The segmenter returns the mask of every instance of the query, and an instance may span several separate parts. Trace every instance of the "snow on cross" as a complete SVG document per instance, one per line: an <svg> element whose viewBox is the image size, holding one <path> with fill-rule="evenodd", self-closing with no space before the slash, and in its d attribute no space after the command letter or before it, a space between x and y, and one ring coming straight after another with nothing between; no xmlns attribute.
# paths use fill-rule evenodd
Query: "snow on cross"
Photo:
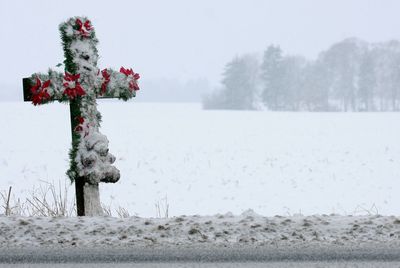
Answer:
<svg viewBox="0 0 400 268"><path fill-rule="evenodd" d="M64 62L65 74L50 69L47 73L35 73L31 77L23 79L24 101L31 101L35 106L55 101L64 102L69 102L72 138L72 147L70 151L70 167L67 174L71 180L75 182L77 209L78 216L94 216L103 214L100 204L99 190L98 186L99 182L107 182L114 183L118 181L120 177L119 169L111 165L115 162L115 157L109 153L107 137L99 132L101 116L97 109L96 98L116 98L127 100L135 96L139 89L137 80L141 77L131 69L121 68L119 72L111 69L100 70L97 66L98 55L96 46L98 42L91 22L85 17L74 17L59 25L59 29L61 33L65 58Z"/></svg>

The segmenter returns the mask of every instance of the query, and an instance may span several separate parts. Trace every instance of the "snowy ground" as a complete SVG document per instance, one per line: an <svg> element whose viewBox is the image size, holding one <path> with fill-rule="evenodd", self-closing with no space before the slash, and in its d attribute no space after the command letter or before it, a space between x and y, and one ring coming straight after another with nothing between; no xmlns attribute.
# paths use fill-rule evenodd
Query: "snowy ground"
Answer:
<svg viewBox="0 0 400 268"><path fill-rule="evenodd" d="M104 101L99 104L99 110L103 115L102 131L110 139L110 150L117 158L116 165L121 171L122 176L120 182L101 186L102 201L107 205L125 207L134 215L145 217L155 217L157 213L155 202L163 206L169 204L169 216L190 215L210 215L229 212L239 214L250 208L259 214L268 216L301 214L305 215L337 213L359 215L364 214L400 215L400 162L400 113L282 113L239 111L203 111L198 104L159 104L112 101ZM68 163L68 151L70 144L69 107L58 103L35 108L31 103L12 103L0 102L0 175L0 190L5 191L11 185L16 197L28 195L34 186L38 187L41 181L64 181ZM186 228L182 233L182 239L201 239L201 235L187 236ZM259 242L261 237L269 235L266 230L255 237ZM213 240L214 234L207 231L205 235ZM390 218L380 218L376 221L394 221ZM290 234L285 235L293 239L299 239ZM158 223L147 228L157 228ZM152 243L144 238L142 243ZM64 219L65 224L72 220Z"/></svg>
<svg viewBox="0 0 400 268"><path fill-rule="evenodd" d="M183 216L166 219L133 217L122 219L110 217L57 218L13 217L0 216L0 248L70 247L96 248L109 247L150 247L203 246L225 246L230 247L239 245L250 246L297 247L306 245L311 246L343 246L380 245L397 248L400 244L400 218L376 216L338 216L332 215L280 217L264 217L256 214L252 211L247 211L238 216L234 216L230 213L212 216Z"/></svg>

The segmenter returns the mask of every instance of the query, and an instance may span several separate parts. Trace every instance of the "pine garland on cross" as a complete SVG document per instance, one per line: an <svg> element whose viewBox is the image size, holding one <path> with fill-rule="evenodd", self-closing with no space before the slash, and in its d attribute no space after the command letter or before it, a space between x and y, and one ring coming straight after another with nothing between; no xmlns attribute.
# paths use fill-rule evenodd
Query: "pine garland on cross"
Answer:
<svg viewBox="0 0 400 268"><path fill-rule="evenodd" d="M101 116L96 107L96 98L118 98L126 101L136 95L136 91L139 90L138 83L140 76L131 69L122 68L118 71L107 69L100 70L97 66L98 55L96 46L98 42L91 22L85 17L74 17L59 25L65 57L64 64L66 72L62 73L50 69L47 73L35 73L29 78L23 79L25 101L31 101L35 105L40 105L56 101L70 103L70 112L72 139L72 147L70 151L70 167L67 174L71 181L75 182L78 216L86 215L91 216L104 214L100 205L98 186L99 182L109 182L114 183L118 181L120 177L119 169L111 165L115 162L115 157L109 153L107 137L99 132Z"/></svg>

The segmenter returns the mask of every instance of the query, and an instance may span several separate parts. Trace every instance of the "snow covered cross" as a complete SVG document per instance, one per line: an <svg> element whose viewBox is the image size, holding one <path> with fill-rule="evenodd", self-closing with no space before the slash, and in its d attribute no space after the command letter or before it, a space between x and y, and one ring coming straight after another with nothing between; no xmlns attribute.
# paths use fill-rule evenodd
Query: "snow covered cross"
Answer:
<svg viewBox="0 0 400 268"><path fill-rule="evenodd" d="M119 72L109 69L100 70L97 66L98 55L96 47L98 41L95 36L95 31L87 17L74 17L59 25L59 29L61 33L65 58L64 65L65 72L61 73L50 69L47 73L35 73L31 77L23 79L24 101L31 101L35 106L55 101L69 103L72 137L72 147L70 151L70 167L67 174L71 180L75 182L77 209L78 216L89 216L102 215L103 211L100 205L99 190L98 186L99 182L109 182L114 183L118 181L120 177L119 170L112 165L115 160L114 156L109 153L107 137L99 132L101 116L96 107L96 98L116 98L127 100L135 96L139 88L137 82L140 76L131 69L121 68Z"/></svg>

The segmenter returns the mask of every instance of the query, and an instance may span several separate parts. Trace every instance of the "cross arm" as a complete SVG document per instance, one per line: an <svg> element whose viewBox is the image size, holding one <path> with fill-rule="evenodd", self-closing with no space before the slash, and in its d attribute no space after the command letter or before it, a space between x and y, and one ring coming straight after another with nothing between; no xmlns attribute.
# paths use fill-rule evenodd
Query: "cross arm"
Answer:
<svg viewBox="0 0 400 268"><path fill-rule="evenodd" d="M67 101L69 100L68 97L63 94L63 74L50 69L47 73L36 73L31 76L27 78L23 78L23 89L24 101L31 101L34 105L38 105L56 101L56 100L60 102Z"/></svg>
<svg viewBox="0 0 400 268"><path fill-rule="evenodd" d="M70 74L65 71L65 74L49 69L48 73L36 73L28 78L23 78L23 83L24 101L30 101L35 105L39 105L55 101L66 102L78 96L83 96L87 94L94 94L98 98L117 98L127 100L136 96L136 91L139 90L138 81L140 77L138 73L134 73L132 69L126 69L122 67L119 72L111 69L105 69L95 74L91 74L82 76L79 74Z"/></svg>
<svg viewBox="0 0 400 268"><path fill-rule="evenodd" d="M132 69L126 69L121 67L120 71L116 71L112 69L105 69L99 72L96 87L97 94L99 98L118 98L126 101L136 96L136 91L139 91L138 80L140 77L138 73L134 73Z"/></svg>

